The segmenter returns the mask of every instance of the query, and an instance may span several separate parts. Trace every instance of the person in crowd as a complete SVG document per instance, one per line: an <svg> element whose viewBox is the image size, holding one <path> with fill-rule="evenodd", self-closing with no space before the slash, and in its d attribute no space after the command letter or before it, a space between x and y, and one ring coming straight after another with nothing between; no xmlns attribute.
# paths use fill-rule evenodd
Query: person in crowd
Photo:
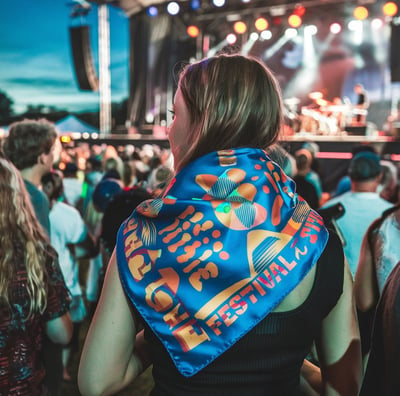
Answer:
<svg viewBox="0 0 400 396"><path fill-rule="evenodd" d="M37 217L40 223L48 234L50 229L49 220L49 203L45 194L40 190L41 182L41 177L46 173L51 170L59 149L57 137L57 133L53 124L44 119L38 121L32 120L26 120L12 124L9 129L9 133L4 143L4 151L6 155L11 161L20 171Z"/></svg>
<svg viewBox="0 0 400 396"><path fill-rule="evenodd" d="M331 198L333 198L345 193L349 191L351 191L351 180L348 171L348 169L346 169L346 174L345 174L341 177L337 183L335 191L331 194ZM377 153L374 147L368 144L360 144L362 145L357 145L353 147L351 151L352 157L356 155L360 152L368 151L369 152Z"/></svg>
<svg viewBox="0 0 400 396"><path fill-rule="evenodd" d="M295 154L297 172L293 179L296 184L296 190L299 195L307 201L311 208L318 209L320 205L320 198L314 185L307 179L307 175L311 172L311 165L312 159L311 154L308 150L304 149L299 149Z"/></svg>
<svg viewBox="0 0 400 396"><path fill-rule="evenodd" d="M400 366L400 320L400 262L395 265L386 282L377 306L376 313L374 318L371 349L360 393L360 396L373 396L377 395L388 396L400 395L400 378L399 374Z"/></svg>
<svg viewBox="0 0 400 396"><path fill-rule="evenodd" d="M105 208L101 221L101 227L100 236L102 260L103 265L96 278L97 284L97 289L101 290L103 285L106 268L112 253L115 247L117 234L120 226L130 215L137 206L142 202L153 197L146 189L139 187L132 188L127 189L115 194ZM93 307L96 307L97 299L93 301Z"/></svg>
<svg viewBox="0 0 400 396"><path fill-rule="evenodd" d="M351 280L338 237L326 229L319 215L296 194L294 184L268 156L264 150L276 141L281 127L282 111L280 90L272 74L259 60L239 55L218 55L187 66L181 74L173 105L174 118L167 132L174 158L175 177L161 198L143 202L123 224L118 232L116 249L110 260L100 300L86 339L79 369L78 382L82 395L113 394L137 377L148 364L152 362L155 385L151 395L265 395L298 395L301 368L314 340L317 340L322 378L320 385L323 395L357 395L361 377L361 359L358 329L353 301ZM143 324L144 332L137 333Z"/></svg>
<svg viewBox="0 0 400 396"><path fill-rule="evenodd" d="M67 162L63 171L63 192L65 199L67 203L77 208L83 213L83 203L84 199L83 194L83 182L78 176L78 166L73 162Z"/></svg>
<svg viewBox="0 0 400 396"><path fill-rule="evenodd" d="M63 195L64 191L62 174L58 172L54 171L44 174L42 178L43 189L49 199L51 207L50 215L51 237L52 244L58 254L60 266L67 286L72 298L69 312L72 320L74 329L71 341L63 350L63 379L70 382L72 379L68 371L68 365L71 356L71 352L76 352L79 345L79 332L82 322L86 316L86 309L79 280L79 270L78 259L83 257L87 258L97 255L98 249L94 238L88 230L78 210L73 206L59 200Z"/></svg>
<svg viewBox="0 0 400 396"><path fill-rule="evenodd" d="M6 155L17 168L20 171L33 206L36 217L48 236L50 236L49 206L49 202L46 196L41 190L41 179L44 174L51 170L59 155L60 145L54 125L45 119L35 120L26 119L12 124L9 129L9 133L4 143L4 151ZM58 395L61 387L62 379L62 350L59 345L52 343L50 339L46 338L43 352L46 369L46 384L49 390L52 395Z"/></svg>
<svg viewBox="0 0 400 396"><path fill-rule="evenodd" d="M97 240L100 234L102 213L96 210L93 205L93 193L97 185L101 180L103 176L102 164L100 159L97 156L91 155L86 162L84 188L83 217L90 233L91 233ZM100 251L96 256L89 259L89 267L87 273L86 287L85 289L86 299L89 306L89 315L91 316L98 299L99 294L98 283L98 278L103 265L103 259Z"/></svg>
<svg viewBox="0 0 400 396"><path fill-rule="evenodd" d="M368 357L370 346L372 325L376 307L385 284L390 274L398 262L400 255L400 246L398 242L400 237L400 206L396 205L383 213L381 217L375 220L370 226L364 236L362 242L359 261L355 277L354 288L356 303L359 314L360 331L362 340L362 348L365 362Z"/></svg>
<svg viewBox="0 0 400 396"><path fill-rule="evenodd" d="M398 202L398 170L395 164L388 160L381 160L382 172L382 176L380 184L377 190L380 196L384 199L394 204Z"/></svg>
<svg viewBox="0 0 400 396"><path fill-rule="evenodd" d="M102 279L104 278L103 271L105 265L104 261L107 256L103 252L101 241L102 223L102 219L105 210L115 195L123 191L123 185L120 180L113 178L109 178L107 173L105 173L99 183L97 183L93 190L91 203L89 204L87 213L84 220L88 221L89 227L99 244L100 250L98 255L91 259L86 280L86 297L89 304L89 315L92 316L98 300L100 290L98 286L102 284Z"/></svg>
<svg viewBox="0 0 400 396"><path fill-rule="evenodd" d="M321 165L317 157L317 155L320 150L319 146L314 142L307 142L302 145L301 150L307 150L311 154L311 158L310 171L306 175L306 180L313 184L317 192L318 198L321 205L327 199L324 195L323 189L322 185L323 173L321 169Z"/></svg>
<svg viewBox="0 0 400 396"><path fill-rule="evenodd" d="M367 151L363 151L355 155L352 159L349 166L349 174L351 181L351 191L338 196L328 201L322 208L328 208L338 203L342 204L344 208L344 215L337 219L336 223L342 234L344 239L344 250L353 278L356 272L360 254L360 250L363 237L371 223L376 219L381 216L384 211L394 205L389 202L381 198L377 192L377 188L380 182L381 176L381 171L380 158L377 154Z"/></svg>
<svg viewBox="0 0 400 396"><path fill-rule="evenodd" d="M293 155L289 153L288 149L281 144L277 143L268 148L268 154L270 158L280 166L286 175L292 178L297 172L296 161Z"/></svg>
<svg viewBox="0 0 400 396"><path fill-rule="evenodd" d="M355 118L354 116L354 121L356 125L365 125L366 123L367 114L369 105L369 101L367 92L362 84L359 83L354 85L354 91L356 95L356 102L354 110Z"/></svg>
<svg viewBox="0 0 400 396"><path fill-rule="evenodd" d="M6 158L0 158L0 232L1 238L0 263L0 394L10 396L31 396L54 395L46 386L44 380L46 372L42 355L45 333L54 343L67 344L72 334L72 323L68 312L70 299L57 259L57 254L51 246L49 240L37 219L23 181L17 169Z"/></svg>
<svg viewBox="0 0 400 396"><path fill-rule="evenodd" d="M169 185L174 176L173 169L164 165L160 165L152 171L149 176L148 182L146 186L147 190L154 196L152 197L157 197L161 196L166 187Z"/></svg>

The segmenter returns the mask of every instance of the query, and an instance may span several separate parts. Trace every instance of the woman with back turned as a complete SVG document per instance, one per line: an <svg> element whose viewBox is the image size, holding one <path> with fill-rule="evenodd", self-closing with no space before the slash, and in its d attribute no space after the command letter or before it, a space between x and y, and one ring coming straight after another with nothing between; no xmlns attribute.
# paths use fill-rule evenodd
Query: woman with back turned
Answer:
<svg viewBox="0 0 400 396"><path fill-rule="evenodd" d="M295 192L295 185L269 157L266 151L277 139L281 126L282 107L279 89L270 71L257 60L238 55L220 55L186 66L181 75L173 106L174 118L169 130L169 139L175 162L175 176L162 198L146 201L138 207L120 228L115 251L111 259L99 305L86 340L78 376L79 387L84 395L112 394L126 385L152 362L155 386L150 395L238 395L299 395L301 366L312 345L316 341L322 380L314 385L325 395L357 395L361 373L359 336L352 297L351 280L338 237L325 228L321 219ZM144 332L136 334L143 324ZM310 372L307 364L303 372Z"/></svg>
<svg viewBox="0 0 400 396"><path fill-rule="evenodd" d="M68 313L70 298L58 264L57 254L51 246L43 230L35 216L30 199L18 170L6 159L0 157L0 325L0 394L9 396L18 395L32 396L49 394L44 384L45 370L43 363L43 342L45 334L55 343L67 344L72 334L72 323Z"/></svg>

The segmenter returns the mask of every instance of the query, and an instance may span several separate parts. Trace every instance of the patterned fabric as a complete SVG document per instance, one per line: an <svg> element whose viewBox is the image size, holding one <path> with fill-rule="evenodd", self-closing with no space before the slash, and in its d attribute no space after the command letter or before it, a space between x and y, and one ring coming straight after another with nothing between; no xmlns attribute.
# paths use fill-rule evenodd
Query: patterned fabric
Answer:
<svg viewBox="0 0 400 396"><path fill-rule="evenodd" d="M49 246L49 252L46 264L49 282L47 307L43 315L37 315L32 319L26 322L25 318L29 310L29 296L26 288L27 276L24 262L16 262L17 269L15 281L11 287L12 293L12 311L0 303L0 396L27 395L25 396L46 395L43 383L45 372L41 358L41 352L43 340L45 323L68 312L70 299L63 277L56 258L56 254Z"/></svg>
<svg viewBox="0 0 400 396"><path fill-rule="evenodd" d="M374 254L374 260L376 264L376 272L379 295L382 291L387 279L391 272L398 262L400 258L400 245L398 242L400 239L400 228L398 212L394 212L385 218L374 232L375 238L373 254Z"/></svg>
<svg viewBox="0 0 400 396"><path fill-rule="evenodd" d="M243 148L211 153L192 162L181 171L172 182L164 198L144 202L122 226L118 234L117 253L121 281L128 295L140 314L163 343L179 371L185 376L192 376L211 362L247 333L280 303L285 296L296 287L317 261L327 242L328 234L320 217L294 191L295 185L263 151L258 149Z"/></svg>

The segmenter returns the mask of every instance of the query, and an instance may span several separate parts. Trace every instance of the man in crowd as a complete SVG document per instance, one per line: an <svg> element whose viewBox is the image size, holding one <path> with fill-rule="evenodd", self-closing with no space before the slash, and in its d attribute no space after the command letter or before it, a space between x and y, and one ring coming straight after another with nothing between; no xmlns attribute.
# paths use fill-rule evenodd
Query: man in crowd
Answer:
<svg viewBox="0 0 400 396"><path fill-rule="evenodd" d="M335 221L343 236L344 240L344 252L348 262L353 278L357 269L362 239L372 221L381 216L381 213L393 205L391 203L381 198L377 192L377 188L380 182L381 176L381 169L380 158L376 153L366 151L356 154L352 159L349 168L349 174L351 182L351 190L328 201L322 208L328 208L340 202L344 208L344 215Z"/></svg>

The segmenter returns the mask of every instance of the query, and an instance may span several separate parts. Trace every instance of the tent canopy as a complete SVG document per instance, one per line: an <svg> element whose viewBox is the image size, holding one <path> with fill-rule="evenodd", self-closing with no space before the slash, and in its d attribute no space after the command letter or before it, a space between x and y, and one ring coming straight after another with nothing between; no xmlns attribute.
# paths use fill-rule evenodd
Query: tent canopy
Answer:
<svg viewBox="0 0 400 396"><path fill-rule="evenodd" d="M82 133L87 132L89 133L98 132L98 129L91 125L81 120L73 115L69 115L55 123L56 130L61 133L74 132L78 132Z"/></svg>

